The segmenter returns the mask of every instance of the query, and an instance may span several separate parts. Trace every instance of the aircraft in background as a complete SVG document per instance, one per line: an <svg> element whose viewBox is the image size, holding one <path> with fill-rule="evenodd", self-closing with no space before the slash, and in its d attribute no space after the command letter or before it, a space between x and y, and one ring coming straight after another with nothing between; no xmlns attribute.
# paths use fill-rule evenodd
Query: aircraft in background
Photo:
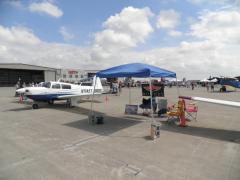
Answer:
<svg viewBox="0 0 240 180"><path fill-rule="evenodd" d="M240 88L240 81L236 78L228 78L224 77L226 78L219 78L219 83L222 85L226 85L231 86L235 88Z"/></svg>
<svg viewBox="0 0 240 180"><path fill-rule="evenodd" d="M38 109L39 107L38 102L47 102L50 104L54 104L54 101L59 100L67 100L67 105L72 106L76 106L79 100L83 97L87 97L93 95L93 90L95 95L99 95L97 94L102 94L103 90L103 88L100 79L95 77L93 78L93 82L91 86L81 85L83 84L77 85L68 83L60 82L44 82L40 84L40 87L27 87L16 90L17 94L23 94L28 98L33 100L32 108L34 109ZM94 84L95 86L95 92L94 89Z"/></svg>
<svg viewBox="0 0 240 180"><path fill-rule="evenodd" d="M233 88L240 88L240 83L239 79L235 78L223 77L215 77L207 79L211 82L214 82L215 84L219 84L223 87L221 89L224 91L226 91L226 86L229 86Z"/></svg>

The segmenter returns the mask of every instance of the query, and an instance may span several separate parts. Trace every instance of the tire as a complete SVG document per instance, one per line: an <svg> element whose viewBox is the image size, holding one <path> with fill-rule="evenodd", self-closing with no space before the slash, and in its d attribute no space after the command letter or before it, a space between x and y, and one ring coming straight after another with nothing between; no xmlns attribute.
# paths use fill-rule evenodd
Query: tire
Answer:
<svg viewBox="0 0 240 180"><path fill-rule="evenodd" d="M54 104L54 100L49 100L48 103L49 105L53 105Z"/></svg>
<svg viewBox="0 0 240 180"><path fill-rule="evenodd" d="M72 99L67 99L66 106L67 108L71 108L72 107L71 100Z"/></svg>
<svg viewBox="0 0 240 180"><path fill-rule="evenodd" d="M38 109L38 107L39 109L38 104L33 104L32 107L34 109Z"/></svg>

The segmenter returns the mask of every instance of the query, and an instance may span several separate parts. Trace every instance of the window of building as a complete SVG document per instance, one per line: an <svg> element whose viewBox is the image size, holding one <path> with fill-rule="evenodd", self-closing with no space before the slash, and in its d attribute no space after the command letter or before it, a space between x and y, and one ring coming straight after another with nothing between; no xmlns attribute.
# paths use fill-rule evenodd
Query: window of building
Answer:
<svg viewBox="0 0 240 180"><path fill-rule="evenodd" d="M62 89L71 89L71 85L62 84Z"/></svg>
<svg viewBox="0 0 240 180"><path fill-rule="evenodd" d="M72 75L69 75L69 78L72 78Z"/></svg>
<svg viewBox="0 0 240 180"><path fill-rule="evenodd" d="M60 84L53 84L52 87L54 89L60 89Z"/></svg>
<svg viewBox="0 0 240 180"><path fill-rule="evenodd" d="M75 78L78 78L78 75L75 75Z"/></svg>
<svg viewBox="0 0 240 180"><path fill-rule="evenodd" d="M66 78L66 74L63 74L63 78Z"/></svg>

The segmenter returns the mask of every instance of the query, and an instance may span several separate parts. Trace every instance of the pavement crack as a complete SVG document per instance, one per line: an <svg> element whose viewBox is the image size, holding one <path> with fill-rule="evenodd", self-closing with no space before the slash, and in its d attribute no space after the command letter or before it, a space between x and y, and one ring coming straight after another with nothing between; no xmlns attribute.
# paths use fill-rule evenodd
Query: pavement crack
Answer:
<svg viewBox="0 0 240 180"><path fill-rule="evenodd" d="M91 141L92 140L97 138L101 136L102 135L95 135L84 139L82 139L79 141L75 143L67 145L64 147L64 150L73 150L78 147L82 145Z"/></svg>

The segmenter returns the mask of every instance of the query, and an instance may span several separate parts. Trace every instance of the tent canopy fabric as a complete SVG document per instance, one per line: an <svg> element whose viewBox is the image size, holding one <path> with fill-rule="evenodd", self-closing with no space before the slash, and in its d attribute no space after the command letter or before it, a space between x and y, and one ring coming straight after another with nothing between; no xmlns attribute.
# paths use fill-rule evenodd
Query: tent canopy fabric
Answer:
<svg viewBox="0 0 240 180"><path fill-rule="evenodd" d="M176 73L154 66L146 64L140 63L133 63L129 64L126 64L118 66L113 67L105 70L100 71L96 73L96 76L101 78L105 78L124 77L138 77L142 78L147 77L169 77L176 78Z"/></svg>

